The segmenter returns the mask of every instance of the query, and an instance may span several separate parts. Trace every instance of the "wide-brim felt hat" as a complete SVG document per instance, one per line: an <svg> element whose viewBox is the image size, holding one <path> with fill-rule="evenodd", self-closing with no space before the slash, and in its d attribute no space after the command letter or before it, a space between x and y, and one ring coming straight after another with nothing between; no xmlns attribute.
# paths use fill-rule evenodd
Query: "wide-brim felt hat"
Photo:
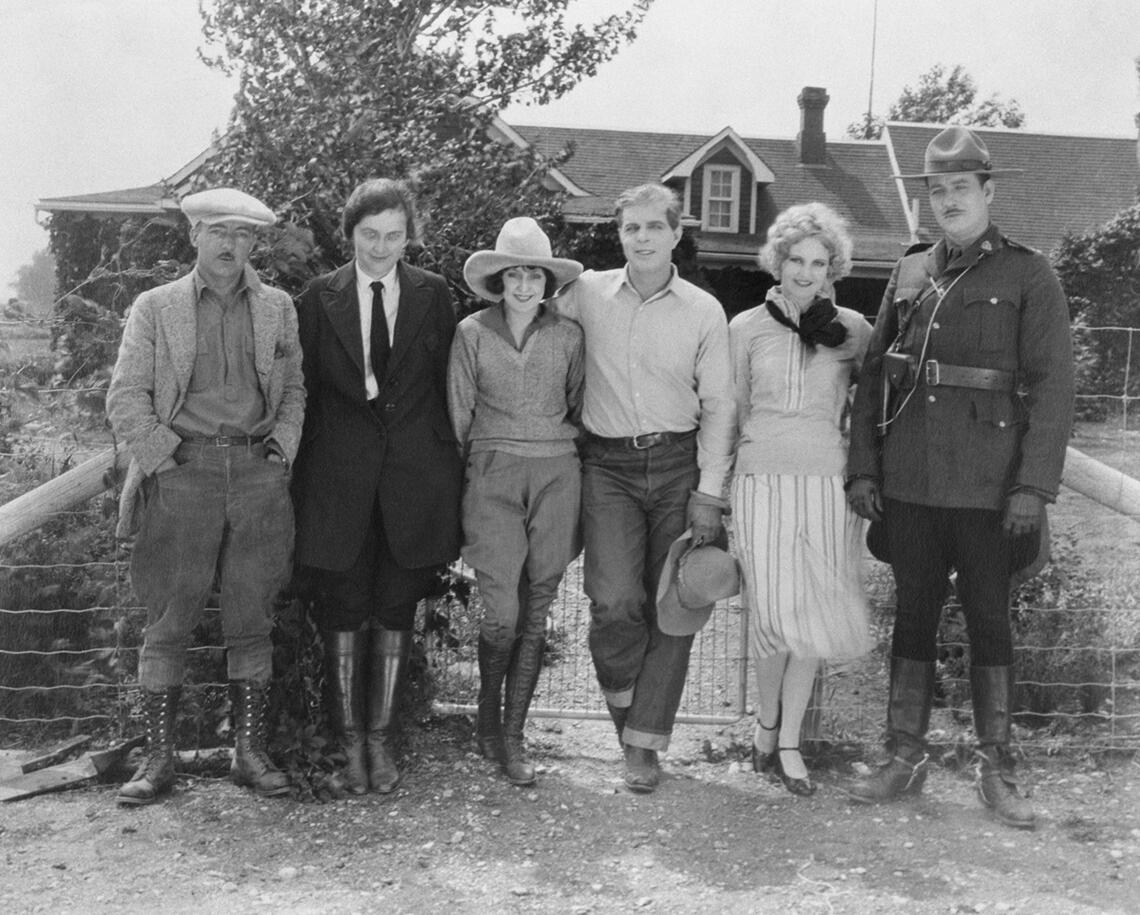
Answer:
<svg viewBox="0 0 1140 915"><path fill-rule="evenodd" d="M707 623L715 607L716 602L740 594L741 578L739 566L735 558L719 546L705 545L693 546L691 529L685 531L670 547L659 579L656 597L657 623L662 633L672 636L687 636L696 633Z"/></svg>
<svg viewBox="0 0 1140 915"><path fill-rule="evenodd" d="M192 226L200 223L210 225L225 222L234 222L261 227L274 225L277 217L270 208L255 197L234 188L216 188L188 195L181 200L180 207L187 217Z"/></svg>
<svg viewBox="0 0 1140 915"><path fill-rule="evenodd" d="M989 175L1014 174L1024 172L1019 168L994 169L988 148L983 140L972 131L962 126L952 125L939 132L929 143L925 152L923 172L912 174L896 174L892 177L903 179L920 179L957 173L977 173Z"/></svg>
<svg viewBox="0 0 1140 915"><path fill-rule="evenodd" d="M548 269L555 278L555 287L559 288L577 278L584 269L581 263L573 259L554 257L549 238L535 220L529 217L515 217L504 223L498 235L494 249L478 251L469 256L464 265L464 278L470 289L481 298L491 301L499 301L504 296L490 292L485 281L491 276L507 268L517 266L536 266Z"/></svg>

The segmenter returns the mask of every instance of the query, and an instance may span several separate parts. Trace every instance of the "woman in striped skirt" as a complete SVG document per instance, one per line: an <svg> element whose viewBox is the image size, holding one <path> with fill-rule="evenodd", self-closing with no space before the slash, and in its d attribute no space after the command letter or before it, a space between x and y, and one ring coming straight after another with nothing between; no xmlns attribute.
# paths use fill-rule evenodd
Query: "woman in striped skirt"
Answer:
<svg viewBox="0 0 1140 915"><path fill-rule="evenodd" d="M868 344L872 328L859 313L833 305L833 284L850 270L852 245L842 218L824 204L812 203L791 208L778 215L759 254L760 265L778 280L763 304L737 315L730 325L738 425L738 436L732 494L735 540L745 580L751 647L756 664L759 699L753 742L753 768L758 772L774 771L791 793L807 796L815 791L799 749L802 723L820 661L854 658L870 650L865 597L861 579L862 521L847 508L843 486L846 447L841 426L850 391Z"/></svg>

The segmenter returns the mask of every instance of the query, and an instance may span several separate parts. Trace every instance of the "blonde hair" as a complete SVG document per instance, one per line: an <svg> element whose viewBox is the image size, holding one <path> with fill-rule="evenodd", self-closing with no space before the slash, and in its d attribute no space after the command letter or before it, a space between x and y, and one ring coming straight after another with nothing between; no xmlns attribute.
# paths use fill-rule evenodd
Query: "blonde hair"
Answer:
<svg viewBox="0 0 1140 915"><path fill-rule="evenodd" d="M780 213L768 230L766 243L761 248L758 255L759 265L779 281L781 269L792 247L806 238L816 238L829 250L828 280L834 283L850 273L853 246L845 220L825 204L813 202L791 207Z"/></svg>

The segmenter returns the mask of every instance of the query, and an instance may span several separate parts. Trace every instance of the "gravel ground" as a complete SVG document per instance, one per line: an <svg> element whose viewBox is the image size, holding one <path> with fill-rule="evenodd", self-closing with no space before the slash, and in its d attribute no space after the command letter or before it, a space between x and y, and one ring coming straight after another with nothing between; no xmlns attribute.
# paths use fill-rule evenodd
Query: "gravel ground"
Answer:
<svg viewBox="0 0 1140 915"><path fill-rule="evenodd" d="M753 774L744 760L749 728L681 727L664 765L665 779L655 795L635 796L622 789L620 753L609 724L596 721L536 721L528 735L541 766L537 787L519 791L475 754L466 718L428 721L410 734L405 782L395 794L315 803L258 799L217 776L183 775L167 801L146 808L118 809L111 784L8 803L0 813L0 911L9 912L313 913L530 912L908 913L993 912L1071 915L1140 912L1140 763L1127 756L1031 758L1024 767L1042 820L1036 832L1014 831L993 821L978 802L968 773L937 768L920 798L876 809L850 805L841 787L863 763L836 750L815 762L819 792L811 800L792 797L776 782Z"/></svg>

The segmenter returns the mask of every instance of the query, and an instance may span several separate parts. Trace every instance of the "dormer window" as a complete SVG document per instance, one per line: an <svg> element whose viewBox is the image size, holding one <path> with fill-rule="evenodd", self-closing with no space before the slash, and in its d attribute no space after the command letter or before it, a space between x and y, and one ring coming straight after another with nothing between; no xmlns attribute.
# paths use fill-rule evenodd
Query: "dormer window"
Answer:
<svg viewBox="0 0 1140 915"><path fill-rule="evenodd" d="M704 215L704 230L714 232L737 233L740 208L740 186L741 168L737 166L707 164L704 169L704 197L702 211Z"/></svg>

